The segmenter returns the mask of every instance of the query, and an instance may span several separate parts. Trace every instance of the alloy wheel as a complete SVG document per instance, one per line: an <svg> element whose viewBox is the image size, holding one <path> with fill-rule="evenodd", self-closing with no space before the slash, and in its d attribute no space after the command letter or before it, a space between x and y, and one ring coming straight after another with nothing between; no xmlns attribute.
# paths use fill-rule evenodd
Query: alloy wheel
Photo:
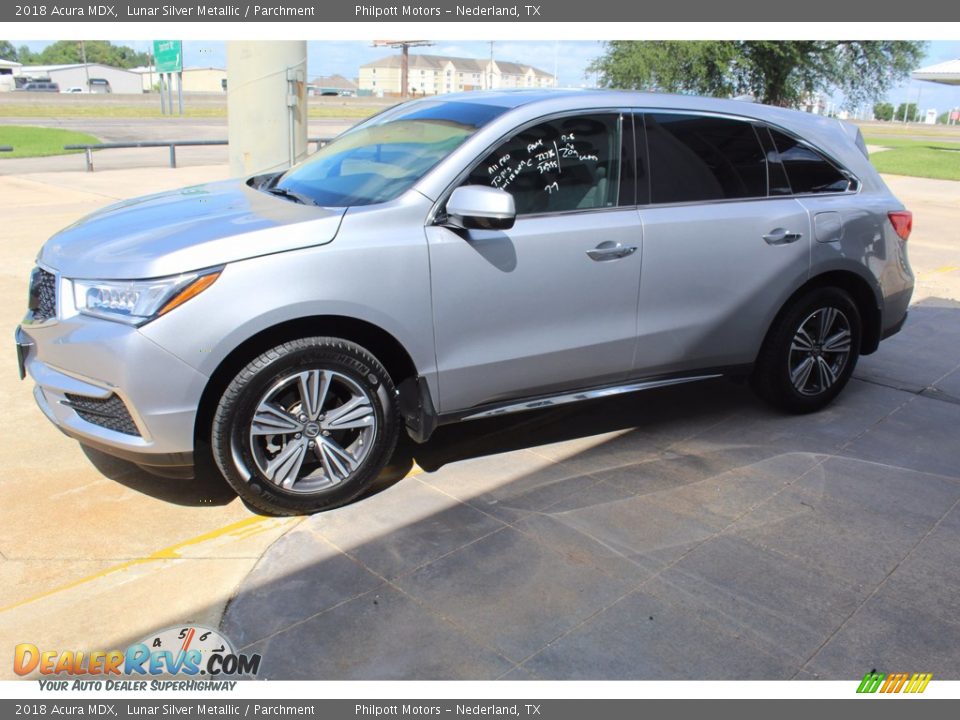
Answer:
<svg viewBox="0 0 960 720"><path fill-rule="evenodd" d="M289 373L273 383L257 403L248 434L249 445L255 464L266 480L289 492L308 493L327 489L347 481L361 465L370 452L377 429L377 421L372 398L366 388L343 373L322 369L310 369Z"/></svg>
<svg viewBox="0 0 960 720"><path fill-rule="evenodd" d="M788 368L794 389L803 396L815 396L827 391L837 382L849 360L852 347L852 335L850 321L840 309L830 306L819 308L807 316L800 324L792 340L788 357Z"/></svg>

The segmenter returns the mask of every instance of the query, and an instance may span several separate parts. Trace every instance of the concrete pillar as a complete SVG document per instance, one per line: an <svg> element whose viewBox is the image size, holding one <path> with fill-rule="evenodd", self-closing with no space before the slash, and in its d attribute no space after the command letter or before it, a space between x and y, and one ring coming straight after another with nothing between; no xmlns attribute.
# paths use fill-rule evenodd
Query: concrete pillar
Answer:
<svg viewBox="0 0 960 720"><path fill-rule="evenodd" d="M250 175L285 169L306 156L308 129L306 91L307 69L307 50L306 41L227 41L228 136L231 171L233 175Z"/></svg>

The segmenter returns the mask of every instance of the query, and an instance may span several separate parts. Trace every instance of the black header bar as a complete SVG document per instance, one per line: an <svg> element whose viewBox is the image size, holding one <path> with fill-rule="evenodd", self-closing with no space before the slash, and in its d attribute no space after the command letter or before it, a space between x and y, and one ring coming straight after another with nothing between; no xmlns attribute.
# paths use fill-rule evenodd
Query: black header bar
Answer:
<svg viewBox="0 0 960 720"><path fill-rule="evenodd" d="M483 0L456 2L449 0L428 0L422 3L399 3L380 0L363 0L359 3L340 0L200 0L133 0L126 2L111 0L37 0L29 3L4 4L0 8L0 21L7 22L230 22L567 22L678 22L691 21L714 22L861 22L865 19L875 22L955 22L960 20L960 3L937 0L913 0L908 3L891 0L851 1L839 3L834 0L806 0L802 3L773 3L768 0L683 0L679 2L663 2L659 0L526 0L519 3Z"/></svg>

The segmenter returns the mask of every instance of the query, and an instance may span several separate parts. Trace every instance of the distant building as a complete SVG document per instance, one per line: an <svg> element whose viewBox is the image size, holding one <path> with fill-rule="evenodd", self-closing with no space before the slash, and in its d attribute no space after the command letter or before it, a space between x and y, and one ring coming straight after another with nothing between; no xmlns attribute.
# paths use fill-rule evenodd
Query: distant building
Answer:
<svg viewBox="0 0 960 720"><path fill-rule="evenodd" d="M338 74L330 76L318 76L308 83L307 88L308 94L315 95L356 95L358 90L358 86L356 82Z"/></svg>
<svg viewBox="0 0 960 720"><path fill-rule="evenodd" d="M0 92L8 92L14 90L16 86L15 78L14 77L15 73L21 66L19 62L4 59L0 59Z"/></svg>
<svg viewBox="0 0 960 720"><path fill-rule="evenodd" d="M81 87L85 92L123 94L141 94L143 91L141 77L135 72L99 63L44 65L24 65L14 69L14 75L29 80L47 80L59 84L61 91L73 87Z"/></svg>
<svg viewBox="0 0 960 720"><path fill-rule="evenodd" d="M183 92L188 93L198 92L217 93L224 93L227 89L227 73L225 69L209 67L192 67L183 69ZM174 75L174 90L178 79Z"/></svg>
<svg viewBox="0 0 960 720"><path fill-rule="evenodd" d="M408 87L411 95L433 95L445 93L486 89L515 88L534 88L555 87L556 79L553 75L530 65L498 60L465 58L422 54L410 54L408 66ZM359 89L363 94L396 95L401 94L401 80L402 54L396 54L366 63L360 67Z"/></svg>
<svg viewBox="0 0 960 720"><path fill-rule="evenodd" d="M212 67L192 67L183 69L183 93L222 93L227 91L227 74L225 69ZM131 69L141 77L143 92L150 92L159 85L160 79L154 66L145 66ZM176 92L178 80L177 74L173 73L172 88Z"/></svg>
<svg viewBox="0 0 960 720"><path fill-rule="evenodd" d="M820 94L811 93L804 96L801 100L797 109L813 114L820 115L828 115L830 108L827 98Z"/></svg>

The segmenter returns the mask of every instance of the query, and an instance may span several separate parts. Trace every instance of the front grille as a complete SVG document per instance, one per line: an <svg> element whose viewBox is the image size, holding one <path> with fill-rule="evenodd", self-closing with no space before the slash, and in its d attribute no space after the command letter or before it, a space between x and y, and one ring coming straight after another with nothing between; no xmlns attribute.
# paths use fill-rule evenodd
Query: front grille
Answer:
<svg viewBox="0 0 960 720"><path fill-rule="evenodd" d="M111 395L107 398L94 398L68 393L65 404L72 408L82 419L93 424L121 433L139 437L140 433L123 401L117 395Z"/></svg>
<svg viewBox="0 0 960 720"><path fill-rule="evenodd" d="M56 276L37 266L32 272L29 293L28 307L35 322L44 322L56 316L57 299Z"/></svg>

